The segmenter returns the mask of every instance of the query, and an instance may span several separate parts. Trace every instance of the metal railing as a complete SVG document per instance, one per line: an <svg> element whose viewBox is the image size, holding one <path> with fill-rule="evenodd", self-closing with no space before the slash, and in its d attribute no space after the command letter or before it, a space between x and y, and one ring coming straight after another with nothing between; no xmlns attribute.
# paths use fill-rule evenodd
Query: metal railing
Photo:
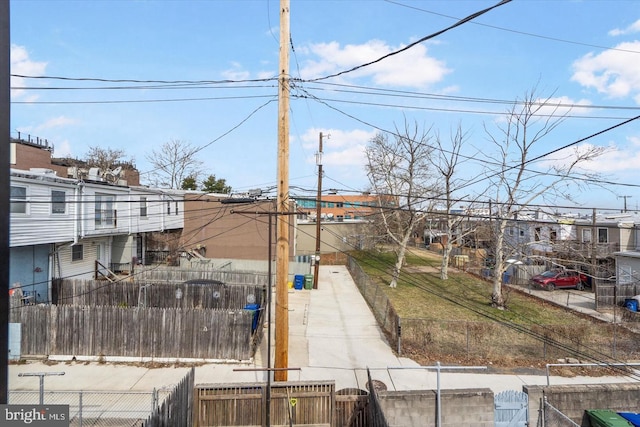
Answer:
<svg viewBox="0 0 640 427"><path fill-rule="evenodd" d="M547 386L551 385L550 384L550 367L590 367L613 368L618 368L623 369L631 367L635 367L640 366L640 363L552 363L550 364L546 364L546 374ZM631 372L629 372L629 375L636 375Z"/></svg>

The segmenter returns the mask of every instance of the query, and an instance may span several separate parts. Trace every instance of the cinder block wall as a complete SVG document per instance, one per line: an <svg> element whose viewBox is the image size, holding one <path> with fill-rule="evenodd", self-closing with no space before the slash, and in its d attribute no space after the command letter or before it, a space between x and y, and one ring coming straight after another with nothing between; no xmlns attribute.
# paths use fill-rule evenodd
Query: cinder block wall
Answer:
<svg viewBox="0 0 640 427"><path fill-rule="evenodd" d="M494 427L494 393L489 389L441 390L442 427ZM412 426L431 427L437 425L436 390L417 390L415 391L379 391L380 404L389 426Z"/></svg>
<svg viewBox="0 0 640 427"><path fill-rule="evenodd" d="M585 409L609 409L622 412L626 411L637 412L640 399L640 384L634 383L618 383L613 384L566 385L548 386L523 386L523 391L529 395L529 411L530 425L538 425L540 401L544 395L549 403L573 421L583 426L590 426L585 416Z"/></svg>

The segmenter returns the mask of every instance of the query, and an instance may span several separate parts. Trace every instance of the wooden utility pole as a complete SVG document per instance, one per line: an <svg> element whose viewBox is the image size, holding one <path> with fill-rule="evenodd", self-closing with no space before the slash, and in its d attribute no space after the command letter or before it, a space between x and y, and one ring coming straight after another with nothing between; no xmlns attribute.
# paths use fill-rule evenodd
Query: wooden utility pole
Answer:
<svg viewBox="0 0 640 427"><path fill-rule="evenodd" d="M322 183L322 152L323 134L319 133L319 149L315 159L318 166L318 183L316 205L316 236L315 259L314 268L313 289L318 289L318 277L319 271L321 242L320 238L321 230L321 205Z"/></svg>
<svg viewBox="0 0 640 427"><path fill-rule="evenodd" d="M289 197L289 79L290 0L280 0L280 32L279 79L278 126L278 149L277 216L276 285L275 353L274 362L274 368L286 368L274 372L274 381L286 381L288 364L288 290L289 248Z"/></svg>
<svg viewBox="0 0 640 427"><path fill-rule="evenodd" d="M627 199L633 197L631 196L626 195L622 196L618 196L618 198L623 198L624 200L624 208L623 213L626 213L627 211Z"/></svg>

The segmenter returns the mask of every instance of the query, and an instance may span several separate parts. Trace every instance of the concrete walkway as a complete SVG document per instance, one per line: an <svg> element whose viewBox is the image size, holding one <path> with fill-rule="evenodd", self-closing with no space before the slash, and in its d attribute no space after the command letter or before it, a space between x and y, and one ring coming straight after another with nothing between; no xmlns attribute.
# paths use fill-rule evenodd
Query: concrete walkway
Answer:
<svg viewBox="0 0 640 427"><path fill-rule="evenodd" d="M324 380L335 381L337 390L348 388L366 389L366 369L370 368L373 379L380 381L390 390L437 389L437 375L435 370L418 366L413 360L395 356L345 266L320 266L318 290L289 290L289 368L299 368L288 373L289 381ZM65 372L64 376L45 377L45 390L149 390L173 386L185 376L190 367L178 365L170 367L153 368L123 364L70 362L51 363L31 362L9 367L9 390L39 390L38 377L19 377L18 373L37 372ZM543 385L547 383L546 375L507 375L491 374L484 371L443 370L440 379L441 389L489 388L496 393L505 390L522 390L522 385ZM203 364L196 367L196 384L267 381L265 371L244 371L239 369L267 367L267 350L271 347L272 352L276 346L267 344L266 324L264 338L251 364ZM550 384L584 384L637 382L626 377L551 377Z"/></svg>

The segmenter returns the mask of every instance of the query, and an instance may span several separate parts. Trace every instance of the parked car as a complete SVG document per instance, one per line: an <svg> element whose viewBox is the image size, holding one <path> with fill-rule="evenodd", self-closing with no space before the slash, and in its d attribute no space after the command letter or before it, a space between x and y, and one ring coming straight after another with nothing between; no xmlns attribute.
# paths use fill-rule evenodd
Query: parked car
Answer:
<svg viewBox="0 0 640 427"><path fill-rule="evenodd" d="M573 270L557 269L553 269L531 277L531 283L534 285L551 291L557 288L574 288L583 291L587 283L587 276L579 272Z"/></svg>

